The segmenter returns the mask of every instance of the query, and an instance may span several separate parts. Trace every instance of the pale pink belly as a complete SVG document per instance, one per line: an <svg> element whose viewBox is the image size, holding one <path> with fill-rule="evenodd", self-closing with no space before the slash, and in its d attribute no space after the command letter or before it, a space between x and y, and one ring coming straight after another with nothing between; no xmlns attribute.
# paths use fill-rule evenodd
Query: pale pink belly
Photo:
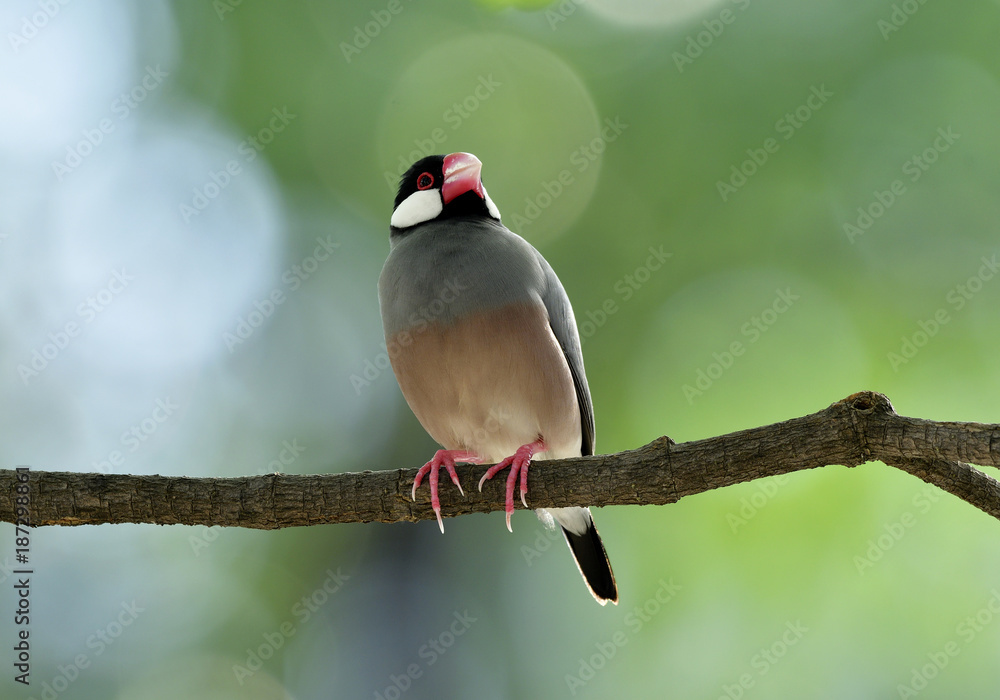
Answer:
<svg viewBox="0 0 1000 700"><path fill-rule="evenodd" d="M580 455L582 437L579 407L569 367L551 329L543 306L505 307L464 318L449 326L434 324L399 333L390 344L392 365L407 402L426 431L446 449L469 449L494 462L512 454L517 448L541 437L550 449L540 457L556 458Z"/></svg>

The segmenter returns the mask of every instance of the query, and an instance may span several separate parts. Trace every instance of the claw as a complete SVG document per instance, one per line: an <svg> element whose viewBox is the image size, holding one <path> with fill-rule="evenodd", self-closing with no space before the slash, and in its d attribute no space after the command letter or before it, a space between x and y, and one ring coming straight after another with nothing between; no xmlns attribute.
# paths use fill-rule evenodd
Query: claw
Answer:
<svg viewBox="0 0 1000 700"><path fill-rule="evenodd" d="M541 439L518 448L515 454L488 469L479 482L478 487L480 491L486 480L491 479L503 469L510 467L510 472L505 483L505 512L507 529L512 533L511 516L514 510L514 491L520 476L520 494L523 505L528 508L526 500L528 471L531 459L534 454L545 451L547 447Z"/></svg>
<svg viewBox="0 0 1000 700"><path fill-rule="evenodd" d="M522 503L526 509L528 509L528 505L526 501L528 473L528 466L526 463L524 467L521 471L520 488L520 494Z"/></svg>
<svg viewBox="0 0 1000 700"><path fill-rule="evenodd" d="M452 482L458 489L461 495L464 497L464 492L460 484L453 462L445 462L444 465L447 471Z"/></svg>
<svg viewBox="0 0 1000 700"><path fill-rule="evenodd" d="M499 463L488 469L481 478L478 484L478 489L481 493L484 482L494 477L498 472L507 467L512 465L514 457L508 457Z"/></svg>
<svg viewBox="0 0 1000 700"><path fill-rule="evenodd" d="M416 491L424 477L431 469L431 462L428 462L419 469L415 477L411 493L411 500L415 502L416 500Z"/></svg>
<svg viewBox="0 0 1000 700"><path fill-rule="evenodd" d="M444 466L452 482L464 497L464 491L461 486L455 468L455 462L477 463L481 462L483 458L473 452L462 450L438 450L432 459L422 466L415 476L411 492L411 499L416 502L416 491L425 476L429 475L429 484L432 508L435 513L440 530L444 532L438 489L440 467Z"/></svg>
<svg viewBox="0 0 1000 700"><path fill-rule="evenodd" d="M512 529L510 521L514 511L513 498L514 489L517 483L517 479L519 471L526 474L527 471L528 461L522 461L519 465L519 461L515 456L511 463L511 468L505 486L505 508L506 522L508 531L512 533Z"/></svg>

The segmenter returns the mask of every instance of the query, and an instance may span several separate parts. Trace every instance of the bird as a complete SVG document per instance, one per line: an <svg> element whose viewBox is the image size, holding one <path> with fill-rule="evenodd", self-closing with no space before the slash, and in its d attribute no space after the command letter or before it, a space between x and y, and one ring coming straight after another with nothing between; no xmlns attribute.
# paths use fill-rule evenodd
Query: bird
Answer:
<svg viewBox="0 0 1000 700"><path fill-rule="evenodd" d="M380 308L389 360L405 400L424 429L442 448L418 470L410 493L413 500L424 477L428 477L431 503L440 529L444 533L438 487L439 470L443 467L464 497L454 463L495 463L482 477L478 488L506 468L505 515L510 532L516 485L525 508L530 461L594 455L595 433L593 404L585 372L579 334L570 300L554 270L534 247L502 224L499 211L482 184L482 161L468 152L426 156L413 164L401 177L390 221L390 250L378 281ZM538 509L538 516L549 528L559 524L589 591L601 605L618 602L617 583L589 507Z"/></svg>

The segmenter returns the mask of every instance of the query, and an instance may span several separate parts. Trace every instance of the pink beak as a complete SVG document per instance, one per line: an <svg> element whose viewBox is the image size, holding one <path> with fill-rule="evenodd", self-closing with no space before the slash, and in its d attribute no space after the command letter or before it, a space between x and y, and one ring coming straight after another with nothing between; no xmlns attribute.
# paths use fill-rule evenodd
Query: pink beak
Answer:
<svg viewBox="0 0 1000 700"><path fill-rule="evenodd" d="M482 199L485 195L481 180L481 173L482 163L477 157L469 153L460 152L447 155L444 159L443 167L444 181L442 187L442 198L445 205L466 192L473 191Z"/></svg>

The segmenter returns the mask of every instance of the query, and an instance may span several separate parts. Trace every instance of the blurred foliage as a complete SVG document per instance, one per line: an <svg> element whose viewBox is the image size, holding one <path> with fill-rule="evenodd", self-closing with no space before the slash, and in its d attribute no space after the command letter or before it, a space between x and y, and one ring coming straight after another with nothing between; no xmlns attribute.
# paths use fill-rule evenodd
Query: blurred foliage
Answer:
<svg viewBox="0 0 1000 700"><path fill-rule="evenodd" d="M472 151L484 161L484 180L506 223L542 250L569 291L581 329L601 452L622 451L666 433L680 442L803 415L864 388L885 392L903 415L997 423L1000 181L1000 7L997 3L684 1L484 2L264 3L17 2L0 9L7 44L0 54L0 278L6 302L0 310L0 452L7 467L199 475L342 471L420 465L435 447L406 408L385 361L374 283L386 253L393 184L402 168L428 152ZM32 688L0 680L5 697L118 698L676 697L775 698L985 697L997 694L999 525L971 507L875 462L852 470L832 467L712 492L663 508L611 508L595 513L621 585L622 605L601 609L588 596L565 550L530 514L518 513L508 537L500 515L449 520L444 538L433 523L331 527L269 533L170 527L51 528L33 533ZM9 527L0 546L4 606L12 601ZM120 609L134 601L142 610L131 625L115 628ZM14 643L10 617L4 614L3 642Z"/></svg>

